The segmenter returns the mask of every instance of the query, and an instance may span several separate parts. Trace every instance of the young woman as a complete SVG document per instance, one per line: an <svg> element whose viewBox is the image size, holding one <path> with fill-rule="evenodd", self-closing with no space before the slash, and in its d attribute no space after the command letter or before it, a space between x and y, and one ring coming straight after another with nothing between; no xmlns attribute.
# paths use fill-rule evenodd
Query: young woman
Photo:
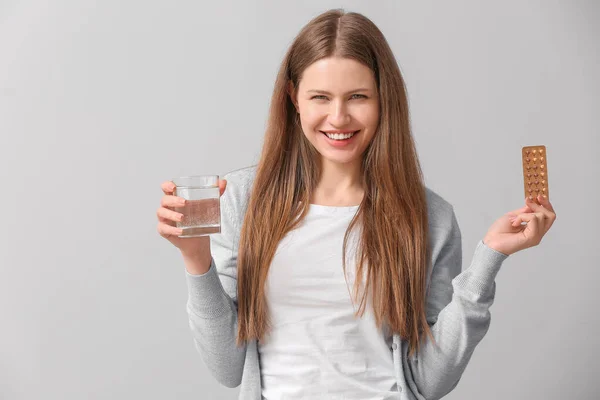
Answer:
<svg viewBox="0 0 600 400"><path fill-rule="evenodd" d="M240 399L438 399L454 389L476 347L488 330L497 274L503 261L511 254L539 243L556 218L550 202L542 197L498 218L477 246L469 267L462 272L461 234L452 205L425 186L410 130L408 104L402 75L382 32L367 18L359 14L333 10L320 15L303 28L285 56L276 80L262 154L258 166L230 172L221 183L222 233L209 237L181 239L174 223L183 216L173 210L185 201L173 195L173 182L162 183L163 196L158 213L158 232L182 251L189 291L187 310L196 348L216 380L229 387L241 386Z"/></svg>

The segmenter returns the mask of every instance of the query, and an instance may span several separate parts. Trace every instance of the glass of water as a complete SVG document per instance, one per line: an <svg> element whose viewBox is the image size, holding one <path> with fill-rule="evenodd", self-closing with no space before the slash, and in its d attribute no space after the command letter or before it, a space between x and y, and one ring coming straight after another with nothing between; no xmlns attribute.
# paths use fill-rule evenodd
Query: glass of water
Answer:
<svg viewBox="0 0 600 400"><path fill-rule="evenodd" d="M186 199L186 205L182 207L175 207L174 210L183 214L183 220L176 222L176 226L184 231L179 237L184 238L197 237L221 232L220 215L220 190L218 185L219 175L199 175L197 176L189 176L176 178L172 180L176 187L173 195Z"/></svg>

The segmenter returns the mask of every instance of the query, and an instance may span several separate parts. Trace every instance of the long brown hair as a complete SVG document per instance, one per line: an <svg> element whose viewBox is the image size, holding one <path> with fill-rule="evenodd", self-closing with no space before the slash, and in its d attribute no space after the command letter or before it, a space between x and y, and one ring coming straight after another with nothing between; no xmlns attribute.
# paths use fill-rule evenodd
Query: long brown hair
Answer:
<svg viewBox="0 0 600 400"><path fill-rule="evenodd" d="M297 89L304 70L319 59L335 56L356 60L372 70L376 80L380 105L380 119L377 131L363 155L362 165L363 199L345 234L343 248L345 256L349 235L356 224L360 223L361 232L357 253L356 277L367 276L357 315L363 316L368 291L373 294L372 302L378 328L385 321L391 330L409 342L410 354L417 350L425 332L433 340L426 318L425 299L428 261L428 220L425 189L422 174L410 128L408 103L404 81L389 45L380 30L364 15L331 9L311 20L299 33L286 54L278 73L270 106L270 112L263 146L241 231L237 266L238 314L237 345L254 338L260 341L271 328L264 288L270 265L280 240L300 223L307 213L311 197L320 177L320 155L306 138L295 121L296 111L289 92L289 85ZM357 299L361 279L356 279L353 293ZM343 266L345 271L346 263L344 255Z"/></svg>

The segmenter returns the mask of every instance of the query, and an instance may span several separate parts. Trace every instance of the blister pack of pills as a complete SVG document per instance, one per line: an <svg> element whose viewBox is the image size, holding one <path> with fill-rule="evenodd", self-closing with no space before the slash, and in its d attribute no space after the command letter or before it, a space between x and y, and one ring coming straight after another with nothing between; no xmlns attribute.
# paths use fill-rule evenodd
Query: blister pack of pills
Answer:
<svg viewBox="0 0 600 400"><path fill-rule="evenodd" d="M542 145L536 146L526 146L522 148L522 159L525 197L537 202L537 198L538 194L548 199L550 198L549 193L548 179L547 156L546 146Z"/></svg>

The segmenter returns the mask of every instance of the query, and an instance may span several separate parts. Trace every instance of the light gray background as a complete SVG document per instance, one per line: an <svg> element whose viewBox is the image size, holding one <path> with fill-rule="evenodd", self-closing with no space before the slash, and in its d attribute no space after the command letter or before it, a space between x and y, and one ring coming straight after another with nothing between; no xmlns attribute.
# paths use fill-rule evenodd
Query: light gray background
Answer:
<svg viewBox="0 0 600 400"><path fill-rule="evenodd" d="M0 399L235 399L239 390L223 388L210 376L194 348L185 313L186 290L183 267L178 251L156 233L155 211L161 198L160 183L177 175L225 172L257 163L275 73L290 41L309 19L328 8L341 7L366 14L382 29L394 51L408 85L413 126L428 185L454 205L463 234L464 268L468 266L476 244L496 217L523 204L520 150L523 145L547 145L550 191L559 218L540 246L509 256L499 275L490 331L478 347L461 381L447 399L592 399L598 395L599 350L598 281L598 133L600 102L599 3L591 1L416 2L400 1L227 2L54 0L50 1L2 0L0 4L0 146L1 201L0 302Z"/></svg>

